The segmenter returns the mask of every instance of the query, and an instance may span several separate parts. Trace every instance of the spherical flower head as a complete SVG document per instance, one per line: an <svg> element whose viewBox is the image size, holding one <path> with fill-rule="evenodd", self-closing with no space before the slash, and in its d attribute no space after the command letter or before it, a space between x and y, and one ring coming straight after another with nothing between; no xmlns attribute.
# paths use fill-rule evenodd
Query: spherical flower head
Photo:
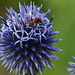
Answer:
<svg viewBox="0 0 75 75"><path fill-rule="evenodd" d="M73 68L67 68L68 71L71 72L71 75L75 75L75 63L71 62L69 62L69 65ZM73 55L73 59L75 62L75 57Z"/></svg>
<svg viewBox="0 0 75 75"><path fill-rule="evenodd" d="M24 6L21 5L19 1L19 6L20 12L18 13L14 11L12 7L10 9L6 8L9 13L9 14L10 15L6 14L8 17L8 19L6 20L0 16L0 17L2 20L3 24L1 24L1 28L0 33L1 37L0 46L0 54L1 58L0 61L3 60L2 66L3 65L5 65L5 69L7 66L7 70L11 69L10 70L9 74L10 73L13 71L17 75L18 71L19 73L19 75L21 75L22 72L23 74L24 75L36 75L37 73L38 72L42 74L42 69L45 73L44 66L44 65L49 67L50 68L52 67L50 66L54 64L51 61L51 59L56 60L60 59L55 55L51 52L57 52L62 50L58 48L53 46L56 43L54 42L58 42L62 39L54 39L56 38L52 35L54 35L60 32L57 32L59 31L53 32L52 25L52 20L54 16L53 16L50 21L47 17L50 12L50 9L46 12L45 13L40 11L42 7L42 5L39 7L34 4L34 2L33 1L33 5L31 1L30 6L26 6L24 2Z"/></svg>

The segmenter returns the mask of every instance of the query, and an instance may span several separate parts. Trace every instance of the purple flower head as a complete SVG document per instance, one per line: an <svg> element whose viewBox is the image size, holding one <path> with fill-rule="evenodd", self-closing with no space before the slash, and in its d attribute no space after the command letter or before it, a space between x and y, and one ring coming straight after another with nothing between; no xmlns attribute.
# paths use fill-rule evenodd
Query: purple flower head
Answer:
<svg viewBox="0 0 75 75"><path fill-rule="evenodd" d="M18 71L19 73L19 75L21 75L22 72L23 74L24 75L36 75L38 71L39 72L42 74L42 69L45 73L44 66L44 65L49 67L50 68L52 67L50 66L54 64L51 61L51 59L56 60L60 59L55 55L51 52L55 52L62 51L62 50L58 48L53 46L56 43L54 42L58 42L62 39L54 39L56 38L52 35L55 35L60 32L57 32L59 31L53 32L52 25L52 20L54 16L53 16L50 21L47 17L50 12L50 9L46 12L45 13L40 11L42 7L42 5L39 7L34 4L34 2L33 1L33 5L31 1L30 6L26 6L24 2L24 6L21 5L19 1L19 8L20 12L18 13L14 11L12 7L10 9L6 8L9 13L9 14L10 15L6 14L8 17L8 19L6 20L0 16L0 17L2 20L3 24L1 24L0 34L1 38L0 45L0 57L1 57L0 61L3 60L2 66L3 65L5 65L5 69L7 66L7 70L11 69L10 70L9 74L10 73L13 71L17 75Z"/></svg>
<svg viewBox="0 0 75 75"><path fill-rule="evenodd" d="M71 72L72 75L75 75L75 63L71 62L67 63L73 68L67 68L68 71ZM73 55L73 59L75 62L75 57Z"/></svg>

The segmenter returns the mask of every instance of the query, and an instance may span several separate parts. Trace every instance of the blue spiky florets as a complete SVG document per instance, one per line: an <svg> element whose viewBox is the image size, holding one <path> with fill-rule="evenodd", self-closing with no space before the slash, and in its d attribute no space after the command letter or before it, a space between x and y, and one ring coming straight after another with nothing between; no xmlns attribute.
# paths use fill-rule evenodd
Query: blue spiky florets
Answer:
<svg viewBox="0 0 75 75"><path fill-rule="evenodd" d="M50 21L47 17L47 16L50 12L50 8L46 13L40 11L42 7L42 5L39 7L34 4L34 3L33 1L33 5L31 1L30 6L27 5L26 7L25 2L23 7L19 2L19 5L20 13L15 12L12 7L9 9L6 8L10 15L7 14L8 18L7 20L4 20L4 18L0 17L2 20L3 24L1 24L1 29L0 33L1 37L0 46L1 50L0 48L0 55L2 58L0 60L4 60L3 61L2 65L5 65L6 68L7 66L7 70L10 69L10 74L12 70L13 71L17 74L18 71L19 73L19 75L23 72L23 75L27 74L28 75L34 75L38 73L36 72L40 72L42 75L42 69L45 73L44 69L44 65L49 67L50 68L53 64L50 59L56 60L59 58L52 53L53 52L57 52L62 50L53 46L56 43L54 42L58 42L62 39L54 39L56 38L52 35L54 35L60 32L57 32L59 31L53 32L52 25L52 23L51 22L54 16L53 16Z"/></svg>
<svg viewBox="0 0 75 75"><path fill-rule="evenodd" d="M75 63L71 62L69 62L69 65L73 68L67 68L68 71L71 72L72 75L75 75ZM75 61L75 57L73 57L74 62Z"/></svg>

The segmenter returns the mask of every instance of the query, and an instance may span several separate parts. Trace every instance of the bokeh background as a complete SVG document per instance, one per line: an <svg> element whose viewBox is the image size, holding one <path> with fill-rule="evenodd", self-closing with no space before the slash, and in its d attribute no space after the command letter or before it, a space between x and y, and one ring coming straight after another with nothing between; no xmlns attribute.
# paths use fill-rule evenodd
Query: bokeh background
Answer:
<svg viewBox="0 0 75 75"><path fill-rule="evenodd" d="M43 4L42 11L45 12L50 8L51 10L50 14L48 16L49 20L54 14L55 16L53 22L53 27L54 31L60 31L60 33L56 35L56 38L60 38L64 39L60 42L55 44L57 45L54 46L61 48L63 50L62 52L54 53L55 54L61 59L57 61L56 60L52 60L52 61L55 65L55 68L53 65L52 69L50 69L46 67L45 66L46 74L47 75L70 75L70 73L66 71L68 70L65 68L69 68L70 67L68 63L69 61L73 61L72 56L75 56L75 0L32 0L33 1L34 1L36 5L41 6L39 5ZM8 8L12 6L15 11L16 9L16 12L19 12L18 2L21 2L22 6L24 2L27 4L29 4L31 0L5 0L0 0L0 16L4 17L6 20L6 16L7 17L5 13L7 13L6 9L4 8L6 7ZM9 72L4 69L4 67L0 65L0 75L11 75L13 74L9 74ZM1 24L1 20L0 18L0 22ZM0 63L1 65L1 61ZM38 75L40 75L39 73ZM45 75L44 73L43 75Z"/></svg>

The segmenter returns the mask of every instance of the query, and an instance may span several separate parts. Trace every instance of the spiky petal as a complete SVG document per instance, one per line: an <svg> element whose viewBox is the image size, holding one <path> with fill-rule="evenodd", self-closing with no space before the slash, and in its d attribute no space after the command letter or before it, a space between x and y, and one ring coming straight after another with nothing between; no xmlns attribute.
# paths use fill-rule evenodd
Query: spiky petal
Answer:
<svg viewBox="0 0 75 75"><path fill-rule="evenodd" d="M68 64L73 68L67 68L68 71L71 72L71 75L75 75L75 63L73 62L69 62ZM75 57L73 55L73 59L75 62Z"/></svg>

